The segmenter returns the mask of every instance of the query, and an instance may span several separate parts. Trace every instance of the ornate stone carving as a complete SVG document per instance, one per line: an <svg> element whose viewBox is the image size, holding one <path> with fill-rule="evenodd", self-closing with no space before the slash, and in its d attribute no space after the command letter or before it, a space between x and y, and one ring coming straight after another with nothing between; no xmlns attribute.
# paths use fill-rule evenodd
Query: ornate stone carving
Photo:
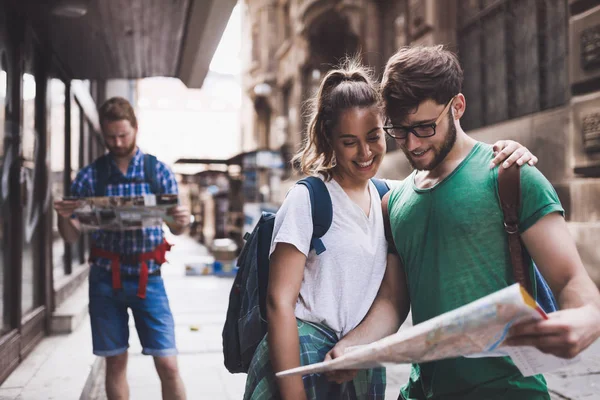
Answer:
<svg viewBox="0 0 600 400"><path fill-rule="evenodd" d="M421 37L425 34L433 29L431 18L431 15L433 3L425 0L409 0L409 15L410 19L409 23L410 35L411 40L415 40Z"/></svg>
<svg viewBox="0 0 600 400"><path fill-rule="evenodd" d="M585 115L582 120L582 126L583 144L585 151L590 152L596 152L600 151L600 112Z"/></svg>
<svg viewBox="0 0 600 400"><path fill-rule="evenodd" d="M596 25L582 31L580 36L581 56L581 61L582 69L587 71L600 68L600 25Z"/></svg>

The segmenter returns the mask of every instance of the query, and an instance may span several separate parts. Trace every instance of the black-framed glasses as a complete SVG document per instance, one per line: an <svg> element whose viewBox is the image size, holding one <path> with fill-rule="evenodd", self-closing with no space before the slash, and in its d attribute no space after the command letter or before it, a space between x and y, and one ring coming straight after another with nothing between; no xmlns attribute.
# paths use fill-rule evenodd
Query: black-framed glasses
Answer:
<svg viewBox="0 0 600 400"><path fill-rule="evenodd" d="M418 138L427 138L435 135L437 126L448 111L452 103L456 96L453 96L437 118L433 123L413 125L414 126L405 126L389 124L390 120L388 118L383 128L387 135L395 139L405 140L411 132Z"/></svg>

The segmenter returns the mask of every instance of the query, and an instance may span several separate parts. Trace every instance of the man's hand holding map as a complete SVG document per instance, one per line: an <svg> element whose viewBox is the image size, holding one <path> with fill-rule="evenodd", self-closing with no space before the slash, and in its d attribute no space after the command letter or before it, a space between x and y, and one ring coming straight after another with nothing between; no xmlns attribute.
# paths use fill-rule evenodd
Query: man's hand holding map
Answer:
<svg viewBox="0 0 600 400"><path fill-rule="evenodd" d="M158 195L151 194L136 196L116 196L81 198L65 198L65 200L77 201L77 207L74 211L74 215L79 221L84 230L102 229L107 230L132 230L152 226L161 226L164 220L168 222L171 217L167 214L167 210L178 205L178 196L174 194L162 194Z"/></svg>
<svg viewBox="0 0 600 400"><path fill-rule="evenodd" d="M529 376L560 368L577 361L579 359L568 360L545 354L533 347L512 347L503 345L510 327L515 324L526 320L547 318L546 314L518 283L476 301L370 344L347 349L343 356L328 361L279 372L277 376L315 373L343 369L358 369L402 363L419 363L447 358L462 357L485 357L510 356L523 375Z"/></svg>

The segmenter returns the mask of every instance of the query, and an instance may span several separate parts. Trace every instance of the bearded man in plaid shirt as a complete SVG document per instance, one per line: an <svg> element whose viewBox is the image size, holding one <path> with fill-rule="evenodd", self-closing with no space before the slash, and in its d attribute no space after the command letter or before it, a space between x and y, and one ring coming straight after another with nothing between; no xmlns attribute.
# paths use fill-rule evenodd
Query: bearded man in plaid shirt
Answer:
<svg viewBox="0 0 600 400"><path fill-rule="evenodd" d="M170 246L165 240L161 225L134 230L116 231L99 230L92 233L91 265L89 280L89 304L94 354L106 358L106 390L108 399L129 399L129 390L126 378L127 354L129 334L127 308L131 308L144 354L153 356L158 374L161 380L163 399L185 399L185 390L178 370L173 318L160 272L160 267ZM123 196L151 194L177 194L178 190L174 175L165 164L148 155L144 155L136 145L137 121L133 108L127 100L116 96L108 100L99 108L99 116L103 137L109 152L81 170L72 184L70 195L74 197ZM74 200L58 200L53 204L59 216L58 225L62 237L69 243L75 242L81 234L80 223L72 215L78 203ZM185 231L190 221L190 211L180 205L167 210L172 220L167 223L172 233L178 235Z"/></svg>

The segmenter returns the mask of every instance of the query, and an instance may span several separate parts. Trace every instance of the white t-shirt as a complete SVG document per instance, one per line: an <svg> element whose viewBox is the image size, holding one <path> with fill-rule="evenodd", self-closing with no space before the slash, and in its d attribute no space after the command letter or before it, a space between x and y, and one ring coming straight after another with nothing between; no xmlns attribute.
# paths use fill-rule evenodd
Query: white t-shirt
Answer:
<svg viewBox="0 0 600 400"><path fill-rule="evenodd" d="M369 181L371 202L369 216L366 215L359 205L352 201L335 180L325 183L330 194L333 207L332 226L322 238L326 251L317 256L314 250L309 252L313 229L309 192L304 185L295 185L289 192L275 218L270 255L275 250L276 244L281 242L292 244L307 257L303 280L295 309L295 316L300 319L325 325L335 331L340 339L356 327L365 316L373 302L380 287L386 267L387 247L384 230L380 198L374 185Z"/></svg>

